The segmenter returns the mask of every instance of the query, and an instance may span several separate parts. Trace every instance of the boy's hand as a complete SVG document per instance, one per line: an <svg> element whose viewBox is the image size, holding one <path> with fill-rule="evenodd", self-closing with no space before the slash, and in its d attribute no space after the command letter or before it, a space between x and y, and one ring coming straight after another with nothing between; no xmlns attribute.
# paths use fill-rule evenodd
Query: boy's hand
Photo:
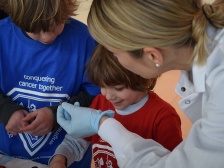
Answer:
<svg viewBox="0 0 224 168"><path fill-rule="evenodd" d="M28 113L27 111L23 110L17 110L17 112L16 110L10 118L5 128L8 132L14 135L15 135L24 131L21 130L21 128L29 124L28 122L22 120Z"/></svg>
<svg viewBox="0 0 224 168"><path fill-rule="evenodd" d="M67 160L65 156L60 154L58 154L54 156L50 163L49 167L52 168L66 168L67 166Z"/></svg>
<svg viewBox="0 0 224 168"><path fill-rule="evenodd" d="M44 107L45 108L41 108L30 113L24 118L23 119L22 121L27 122L31 123L30 124L25 126L22 128L20 129L24 132L27 132L34 136L39 136L47 134L53 129L55 119L53 114L50 108Z"/></svg>
<svg viewBox="0 0 224 168"><path fill-rule="evenodd" d="M102 116L106 115L107 116L112 117L114 116L114 112L112 110L108 110L104 112L102 112L99 110L95 110L90 108L80 107L75 103L75 105L70 104L65 102L64 102L58 107L57 114L57 119L58 123L62 126L65 131L74 138L81 138L90 136L97 133L98 132L99 122Z"/></svg>

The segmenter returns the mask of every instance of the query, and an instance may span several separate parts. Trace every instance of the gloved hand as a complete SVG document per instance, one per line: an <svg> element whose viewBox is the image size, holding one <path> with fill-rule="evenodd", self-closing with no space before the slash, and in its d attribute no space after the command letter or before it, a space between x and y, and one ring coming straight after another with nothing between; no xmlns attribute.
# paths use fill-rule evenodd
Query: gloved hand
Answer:
<svg viewBox="0 0 224 168"><path fill-rule="evenodd" d="M99 122L102 116L114 117L114 113L112 110L108 110L103 112L102 111L89 108L81 107L76 103L73 105L66 102L63 102L59 107L58 105L57 114L57 121L66 132L74 138L81 138L90 136L98 133Z"/></svg>

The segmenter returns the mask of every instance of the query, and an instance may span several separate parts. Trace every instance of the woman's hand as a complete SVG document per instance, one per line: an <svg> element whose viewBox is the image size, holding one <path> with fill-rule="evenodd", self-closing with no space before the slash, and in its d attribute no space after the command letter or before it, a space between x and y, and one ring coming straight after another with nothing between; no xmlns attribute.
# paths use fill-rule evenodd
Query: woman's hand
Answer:
<svg viewBox="0 0 224 168"><path fill-rule="evenodd" d="M8 132L14 135L15 135L24 131L20 130L22 129L22 127L26 126L30 123L26 121L23 121L23 117L24 119L27 114L28 116L28 112L24 110L17 110L17 112L16 110L10 118L5 128Z"/></svg>
<svg viewBox="0 0 224 168"><path fill-rule="evenodd" d="M108 110L103 112L99 110L92 109L90 108L80 107L76 104L74 105L64 102L58 107L57 114L57 120L58 122L65 131L74 138L81 138L90 136L98 133L99 126L99 122L102 116L114 117L114 113L112 110Z"/></svg>

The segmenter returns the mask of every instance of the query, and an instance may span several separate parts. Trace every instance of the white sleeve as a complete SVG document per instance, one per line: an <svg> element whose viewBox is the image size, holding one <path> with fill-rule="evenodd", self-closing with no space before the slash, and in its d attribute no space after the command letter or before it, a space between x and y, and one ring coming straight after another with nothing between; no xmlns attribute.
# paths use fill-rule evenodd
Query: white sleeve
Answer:
<svg viewBox="0 0 224 168"><path fill-rule="evenodd" d="M64 139L60 145L57 148L54 154L49 161L49 164L51 160L56 154L60 154L64 155L67 159L67 166L69 166L75 161L80 161L82 159L90 144L91 143L81 138L77 138L75 139L70 136L71 135L66 134Z"/></svg>
<svg viewBox="0 0 224 168"><path fill-rule="evenodd" d="M161 145L154 141L150 139L144 139L139 136L135 134L130 132L122 126L119 122L112 118L109 118L103 122L99 129L98 134L106 141L111 145L113 149L118 162L119 167L124 168L203 168L218 168L223 167L224 163L224 145L222 141L218 142L208 138L201 130L201 122L200 120L193 125L188 137L181 143L171 152L162 147Z"/></svg>

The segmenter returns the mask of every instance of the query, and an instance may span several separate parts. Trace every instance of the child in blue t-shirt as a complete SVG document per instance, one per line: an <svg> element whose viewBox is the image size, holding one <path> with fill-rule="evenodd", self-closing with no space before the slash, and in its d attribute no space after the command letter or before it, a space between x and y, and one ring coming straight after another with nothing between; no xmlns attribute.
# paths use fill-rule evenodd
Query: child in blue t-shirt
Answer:
<svg viewBox="0 0 224 168"><path fill-rule="evenodd" d="M50 157L54 154L55 150L65 137L65 131L56 123L56 113L58 104L61 100L65 100L71 103L78 101L83 106L89 106L94 98L99 92L99 88L94 85L87 80L85 74L85 65L89 59L96 44L90 35L86 25L70 17L74 14L78 7L78 2L73 0L44 0L40 1L20 0L1 0L0 5L4 10L10 16L0 21L0 121L0 153L6 155L19 158L28 159L41 163L47 164ZM77 166L82 167L90 166L91 156L91 147L90 147L88 160L83 159L84 165L76 164ZM89 145L86 143L83 147L82 151L84 154Z"/></svg>

